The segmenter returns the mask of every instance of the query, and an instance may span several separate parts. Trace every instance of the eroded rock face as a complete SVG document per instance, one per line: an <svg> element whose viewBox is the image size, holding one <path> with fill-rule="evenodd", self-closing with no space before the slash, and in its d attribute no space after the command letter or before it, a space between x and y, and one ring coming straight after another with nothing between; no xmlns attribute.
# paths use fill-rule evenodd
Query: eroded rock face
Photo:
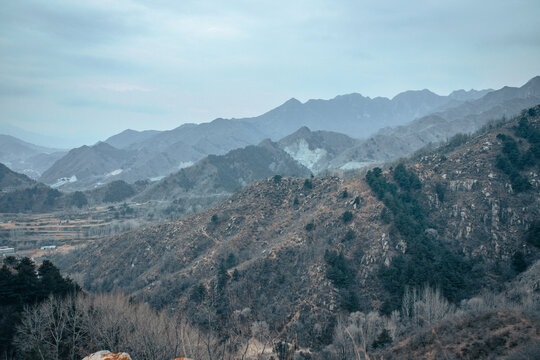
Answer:
<svg viewBox="0 0 540 360"><path fill-rule="evenodd" d="M99 351L90 355L89 355L82 360L132 360L132 359L129 354L125 353L111 353L111 352L107 350L102 350L104 351Z"/></svg>

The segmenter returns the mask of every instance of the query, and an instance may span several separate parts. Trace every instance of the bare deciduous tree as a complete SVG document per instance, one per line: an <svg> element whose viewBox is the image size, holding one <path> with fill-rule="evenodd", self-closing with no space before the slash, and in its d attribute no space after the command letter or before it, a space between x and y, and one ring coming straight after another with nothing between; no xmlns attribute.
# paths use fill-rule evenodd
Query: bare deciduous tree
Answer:
<svg viewBox="0 0 540 360"><path fill-rule="evenodd" d="M21 355L34 354L43 360L52 359L77 359L96 351L106 349L115 352L127 352L135 359L170 359L180 356L201 359L210 358L203 355L203 344L214 359L221 345L220 341L211 334L202 334L190 327L186 321L177 316L173 316L164 311L158 313L145 303L132 303L125 296L117 295L81 295L75 298L57 299L51 297L38 306L25 309L14 343ZM206 343L200 342L201 335L210 340Z"/></svg>

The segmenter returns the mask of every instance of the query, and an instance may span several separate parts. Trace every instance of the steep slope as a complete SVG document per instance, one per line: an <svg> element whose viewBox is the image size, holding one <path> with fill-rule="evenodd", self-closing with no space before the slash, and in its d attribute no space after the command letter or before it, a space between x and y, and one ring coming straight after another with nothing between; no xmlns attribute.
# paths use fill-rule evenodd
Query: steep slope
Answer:
<svg viewBox="0 0 540 360"><path fill-rule="evenodd" d="M36 184L36 182L25 175L17 173L11 170L5 165L0 163L0 192L9 192L15 190L32 186Z"/></svg>
<svg viewBox="0 0 540 360"><path fill-rule="evenodd" d="M206 197L214 201L221 200L243 187L259 179L275 175L292 176L309 176L309 170L296 162L273 142L267 140L256 146L248 146L244 148L231 151L224 155L211 155L188 167L180 170L176 173L168 176L150 187L140 195L136 196L134 200L174 200Z"/></svg>
<svg viewBox="0 0 540 360"><path fill-rule="evenodd" d="M100 142L92 146L84 146L72 150L62 158L40 176L40 181L55 187L63 186L64 190L71 189L79 189L92 186L100 182L105 182L110 177L109 181L113 180L113 177L119 174L123 171L122 165L129 159L131 155L128 151L117 149L106 143Z"/></svg>
<svg viewBox="0 0 540 360"><path fill-rule="evenodd" d="M218 330L227 327L246 309L250 322L265 321L276 335L297 340L299 344L316 348L329 342L338 312L379 310L387 313L399 307L405 286L418 287L428 284L439 287L448 300L458 302L484 288L499 288L506 279L515 275L513 260L517 254L527 261L539 258L539 250L525 240L528 228L540 217L540 178L538 174L540 155L533 161L528 153L536 154L540 139L515 139L519 118L502 126L488 129L456 147L444 147L405 167L371 172L367 182L363 179L317 178L313 179L271 178L256 182L213 208L179 221L138 230L98 242L62 261L65 269L80 275L86 288L98 290L119 289L148 300L157 307L172 306L190 316L191 320L203 327L213 323ZM540 130L539 107L523 115L529 127L520 134ZM524 160L523 166L510 172L498 163L510 154ZM523 178L529 185L518 188L513 184ZM518 150L509 149L512 137Z"/></svg>

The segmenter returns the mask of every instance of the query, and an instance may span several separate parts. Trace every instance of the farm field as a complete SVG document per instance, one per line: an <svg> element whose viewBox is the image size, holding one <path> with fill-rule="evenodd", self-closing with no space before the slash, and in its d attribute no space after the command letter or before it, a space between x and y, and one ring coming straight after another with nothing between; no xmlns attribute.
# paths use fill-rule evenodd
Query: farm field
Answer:
<svg viewBox="0 0 540 360"><path fill-rule="evenodd" d="M58 253L65 253L85 246L90 242L100 238L135 229L151 221L140 217L141 213L145 213L145 204L132 203L119 206L102 206L90 208L84 210L68 211L34 214L0 214L0 247L13 247L18 256L26 256L34 258L46 257ZM40 249L43 247L50 247L47 249Z"/></svg>

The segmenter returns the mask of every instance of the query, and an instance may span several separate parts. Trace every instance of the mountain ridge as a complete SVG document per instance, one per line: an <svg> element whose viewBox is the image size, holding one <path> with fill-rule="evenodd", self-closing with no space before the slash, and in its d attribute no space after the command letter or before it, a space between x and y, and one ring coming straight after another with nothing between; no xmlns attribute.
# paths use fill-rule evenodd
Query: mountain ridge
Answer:
<svg viewBox="0 0 540 360"><path fill-rule="evenodd" d="M364 138L364 143L355 145L346 154L327 163L329 168L340 170L352 169L369 163L388 160L397 156L396 151L401 151L400 156L406 155L436 138L428 134L424 139L402 139L394 137L380 138L379 133L391 131L396 126L403 126L414 120L427 116L440 116L448 120L457 120L476 115L475 124L480 124L490 116L513 115L523 108L534 105L538 100L537 80L532 79L521 88L505 88L489 92L479 99L471 100L484 92L461 93L468 101L455 100L455 96L440 96L426 89L402 92L391 99L379 97L371 99L356 93L337 96L329 100L313 99L303 103L293 98L281 105L257 117L237 119L218 118L209 123L195 124L185 124L171 130L154 133L128 133L129 140L124 150L132 152L132 156L110 172L121 168L123 172L107 178L108 172L97 169L89 172L97 176L94 182L67 182L60 186L67 189L84 189L106 181L121 180L132 182L139 180L161 178L201 159L208 155L222 155L234 149L257 144L266 138L277 141L306 125L312 130L333 131L345 133L354 138ZM51 185L58 183L59 179L72 177L72 169L61 170L58 164L54 173L50 170L42 180ZM447 125L439 129L439 137L450 137L458 130L461 121L451 128ZM388 142L380 149L373 149L369 142L378 138L380 143ZM406 145L409 141L412 145L400 150L393 143ZM132 140L141 135L140 141ZM505 108L499 105L506 102Z"/></svg>
<svg viewBox="0 0 540 360"><path fill-rule="evenodd" d="M399 271L400 276L409 276L398 267L427 253L449 273L427 271L411 272L421 277L451 279L449 285L464 282L451 301L458 301L484 288L497 288L512 271L512 256L521 251L526 259L537 260L540 250L525 241L528 229L538 217L539 187L538 158L532 168L517 171L530 183L530 189L518 191L511 177L501 170L498 158L505 154L504 136L514 138L522 120L518 118L502 124L496 124L456 145L440 148L403 166L375 171L366 178L266 178L244 188L227 200L207 210L178 221L141 229L97 242L69 260L59 259L64 269L82 278L84 286L93 290L109 291L121 289L160 308L171 304L202 327L206 321L227 325L225 317L249 307L251 321L265 321L271 330L291 339L295 337L300 345L319 349L329 341L339 311L390 311L386 304L396 304L390 292L393 286L404 286L415 280L419 287L425 283L423 279L392 282L388 272ZM523 138L521 143L514 139L519 153L524 154L534 145ZM523 114L524 118L540 132L539 116ZM423 242L430 244L427 251L415 251ZM447 262L458 261L458 266L442 266ZM216 291L225 291L225 301L221 299ZM197 317L202 310L209 318ZM529 113L540 114L540 106Z"/></svg>

